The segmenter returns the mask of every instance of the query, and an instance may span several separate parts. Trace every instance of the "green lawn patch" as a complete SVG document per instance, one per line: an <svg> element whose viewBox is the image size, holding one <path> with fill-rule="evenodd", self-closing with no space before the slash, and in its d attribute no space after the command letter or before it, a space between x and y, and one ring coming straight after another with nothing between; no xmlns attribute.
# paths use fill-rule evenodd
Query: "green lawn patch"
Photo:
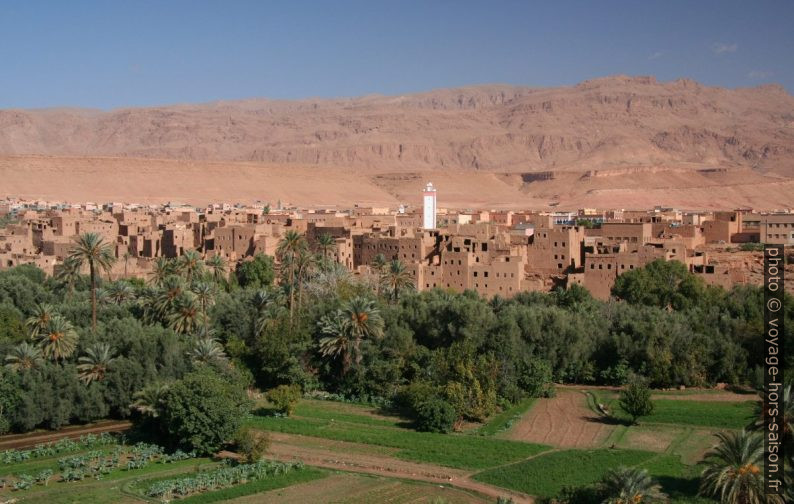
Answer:
<svg viewBox="0 0 794 504"><path fill-rule="evenodd" d="M253 417L246 422L253 427L271 431L317 437L341 441L369 444L397 448L401 450L395 455L403 459L436 464L460 469L483 469L505 464L526 458L549 449L543 445L457 434L442 434L418 432L406 429L387 428L321 419L264 417Z"/></svg>
<svg viewBox="0 0 794 504"><path fill-rule="evenodd" d="M192 496L177 501L181 503L200 504L205 504L224 501L286 487L319 479L326 477L329 474L325 471L314 468L307 467L303 469L292 471L288 473L277 476L272 476L267 478L220 490Z"/></svg>
<svg viewBox="0 0 794 504"><path fill-rule="evenodd" d="M477 430L477 433L486 436L491 436L508 429L524 414L529 410L536 400L535 398L526 398L507 409L494 416L486 423Z"/></svg>
<svg viewBox="0 0 794 504"><path fill-rule="evenodd" d="M596 482L610 469L622 466L633 466L648 461L657 454L636 450L602 450L569 450L549 453L521 462L488 470L475 475L474 479L494 485L519 491L541 497L554 497L566 486L578 487Z"/></svg>
<svg viewBox="0 0 794 504"><path fill-rule="evenodd" d="M730 402L726 401L708 401L661 399L653 399L654 409L653 414L639 419L639 423L660 423L686 425L724 429L740 429L746 426L753 420L755 403L751 401ZM630 420L630 416L620 407L617 396L610 397L602 393L596 395L598 401L606 404L613 416L623 420Z"/></svg>
<svg viewBox="0 0 794 504"><path fill-rule="evenodd" d="M329 401L316 401L304 400L299 402L294 411L295 416L302 417L323 419L353 423L365 425L370 425L388 427L397 427L406 421L396 417L393 419L379 418L366 413L371 413L372 408L370 407L347 404L330 403L324 405ZM356 413L357 409L362 412Z"/></svg>

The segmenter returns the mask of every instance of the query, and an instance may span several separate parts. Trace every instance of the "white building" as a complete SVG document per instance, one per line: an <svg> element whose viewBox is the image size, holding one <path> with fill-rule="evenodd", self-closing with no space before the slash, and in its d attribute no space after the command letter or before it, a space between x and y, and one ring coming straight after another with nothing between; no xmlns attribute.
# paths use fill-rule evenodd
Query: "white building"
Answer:
<svg viewBox="0 0 794 504"><path fill-rule="evenodd" d="M436 229L437 202L436 196L437 192L432 183L428 183L424 191L424 196L423 229Z"/></svg>

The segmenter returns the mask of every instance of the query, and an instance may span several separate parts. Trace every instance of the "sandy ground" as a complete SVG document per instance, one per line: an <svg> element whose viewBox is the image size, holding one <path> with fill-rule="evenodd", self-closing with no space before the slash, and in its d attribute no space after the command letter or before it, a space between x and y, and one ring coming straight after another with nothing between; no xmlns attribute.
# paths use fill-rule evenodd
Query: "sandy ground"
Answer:
<svg viewBox="0 0 794 504"><path fill-rule="evenodd" d="M210 202L249 203L260 201L308 206L350 207L354 204L395 207L400 204L421 205L421 190L428 181L438 188L439 208L531 209L624 208L649 208L660 205L689 209L729 209L747 206L763 210L794 206L794 180L761 175L740 169L709 175L700 174L695 167L611 172L603 176L583 177L580 171L556 172L553 179L526 182L521 174L449 169L393 172L376 168L348 168L332 166L238 162L209 162L122 158L96 158L29 156L0 156L0 198L9 197L75 202L125 202L154 203L179 202L202 206Z"/></svg>
<svg viewBox="0 0 794 504"><path fill-rule="evenodd" d="M614 425L610 425L587 407L585 395L580 392L569 390L558 390L556 397L548 399L539 399L525 415L506 433L505 437L516 440L546 444L566 448L591 448L599 446L611 433L614 429Z"/></svg>

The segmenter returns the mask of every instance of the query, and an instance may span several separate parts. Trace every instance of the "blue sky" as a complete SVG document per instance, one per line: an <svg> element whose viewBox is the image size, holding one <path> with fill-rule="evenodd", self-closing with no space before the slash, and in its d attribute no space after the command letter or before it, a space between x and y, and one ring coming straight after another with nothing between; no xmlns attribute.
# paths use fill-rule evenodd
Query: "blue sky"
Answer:
<svg viewBox="0 0 794 504"><path fill-rule="evenodd" d="M355 96L375 93L396 94L483 83L503 83L537 86L571 85L586 79L613 74L653 75L664 81L686 76L710 85L738 87L777 82L794 94L794 1L547 1L361 1L329 0L312 2L135 0L123 2L0 0L0 108L68 106L107 108L257 97L286 98Z"/></svg>

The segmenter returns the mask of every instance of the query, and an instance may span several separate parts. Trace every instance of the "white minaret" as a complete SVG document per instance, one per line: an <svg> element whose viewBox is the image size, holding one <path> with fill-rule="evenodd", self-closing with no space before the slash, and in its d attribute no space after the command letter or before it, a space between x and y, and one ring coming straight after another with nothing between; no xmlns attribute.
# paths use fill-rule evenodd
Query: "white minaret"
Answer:
<svg viewBox="0 0 794 504"><path fill-rule="evenodd" d="M424 197L423 200L424 204L423 223L424 229L436 229L436 214L437 210L436 201L436 196L437 192L432 183L428 183L423 193Z"/></svg>

